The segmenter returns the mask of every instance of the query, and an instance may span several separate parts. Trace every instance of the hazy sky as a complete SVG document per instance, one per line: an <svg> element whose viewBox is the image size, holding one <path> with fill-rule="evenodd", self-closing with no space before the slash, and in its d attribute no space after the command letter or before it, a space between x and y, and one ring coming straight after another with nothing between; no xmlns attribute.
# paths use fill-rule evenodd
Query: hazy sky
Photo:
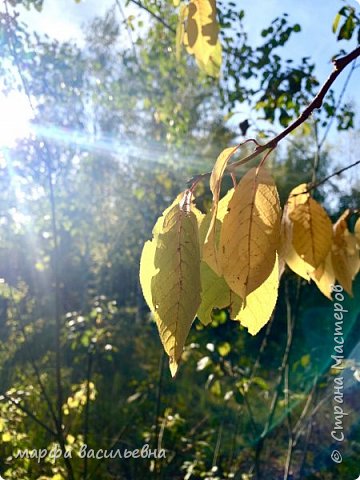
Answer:
<svg viewBox="0 0 360 480"><path fill-rule="evenodd" d="M288 43L285 49L281 50L281 54L296 61L308 55L316 64L316 75L322 84L332 69L330 58L342 48L347 52L355 47L355 39L351 42L337 42L336 38L331 29L334 17L340 8L346 3L341 0L235 0L245 11L244 24L251 44L255 45L259 40L261 30L267 27L273 19L285 12L289 13L289 22L301 24L302 31L294 36ZM82 44L84 36L84 27L96 16L101 16L114 4L114 0L81 0L79 4L72 0L44 0L44 9L40 13L32 9L30 13L22 9L20 18L38 33L45 33L61 41L73 39ZM354 141L351 136L346 134L338 136L333 127L329 138L338 152L335 156L342 163L349 164L351 155L345 148L350 147L349 152L354 150ZM360 107L360 68L356 68L348 85L344 100L350 100L355 101L358 112ZM119 0L128 15L141 13L142 17L146 19L148 15L134 6L125 7L125 0ZM347 76L346 70L334 85L335 93L339 95ZM360 11L359 0L346 0ZM356 128L360 127L360 115L356 116ZM240 114L249 115L246 105ZM353 169L349 174L353 180L355 173ZM123 41L128 41L126 31L123 36ZM238 122L238 116L233 121ZM346 146L340 146L345 141ZM9 124L8 117L5 122Z"/></svg>
<svg viewBox="0 0 360 480"><path fill-rule="evenodd" d="M316 63L317 72L320 82L326 78L331 69L330 57L341 48L348 50L354 46L354 42L337 42L331 28L334 17L337 12L344 4L344 0L245 0L236 0L240 8L244 9L246 13L244 22L251 41L256 43L263 28L270 24L273 19L285 12L289 13L290 21L300 23L303 31L295 35L286 47L286 56L296 59L309 55ZM80 42L83 37L82 27L97 15L102 15L114 4L114 0L81 0L79 4L72 0L44 0L44 10L39 13L33 10L29 12L21 12L21 16L34 30L45 33L60 40L66 40L73 38ZM348 90L355 92L355 85L360 85L360 67L354 74ZM126 10L128 14L139 13L139 8L129 6ZM354 7L360 9L359 5L356 0L348 0ZM341 79L337 83L337 90L341 88ZM124 1L120 0L124 6Z"/></svg>

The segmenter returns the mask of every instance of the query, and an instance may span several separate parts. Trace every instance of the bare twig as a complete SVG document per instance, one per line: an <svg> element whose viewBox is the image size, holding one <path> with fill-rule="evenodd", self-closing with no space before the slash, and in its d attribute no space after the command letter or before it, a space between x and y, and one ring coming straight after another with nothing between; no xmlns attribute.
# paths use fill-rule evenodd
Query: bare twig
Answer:
<svg viewBox="0 0 360 480"><path fill-rule="evenodd" d="M345 171L350 169L359 164L360 164L360 160L357 161L353 163L334 172L326 177L320 181L316 183L312 184L310 184L306 192L308 192L316 188L325 183L330 179L335 176L339 175Z"/></svg>
<svg viewBox="0 0 360 480"><path fill-rule="evenodd" d="M86 403L85 407L84 430L84 444L88 446L89 432L90 405L90 385L92 373L93 357L93 344L90 344L87 354L87 364L86 387ZM83 480L87 480L88 476L88 460L86 454L84 457Z"/></svg>
<svg viewBox="0 0 360 480"><path fill-rule="evenodd" d="M57 425L57 417L50 398L48 394L44 384L41 378L40 372L30 347L30 343L26 332L25 325L23 321L21 313L14 299L13 290L11 286L9 286L9 290L11 303L14 310L19 321L20 327L21 332L24 340L24 344L27 352L29 356L30 362L37 380L41 393L44 399L54 423L55 428Z"/></svg>
<svg viewBox="0 0 360 480"><path fill-rule="evenodd" d="M137 64L139 67L139 64L136 50L135 45L133 39L131 30L127 21L125 13L120 0L115 0L115 2L118 7L119 11L121 15L127 31L128 35L132 48L134 57Z"/></svg>
<svg viewBox="0 0 360 480"><path fill-rule="evenodd" d="M147 12L154 18L164 26L170 31L174 34L176 34L176 30L168 24L165 20L150 9L137 0L129 0L133 3L139 7Z"/></svg>
<svg viewBox="0 0 360 480"><path fill-rule="evenodd" d="M331 117L321 140L319 143L319 148L320 150L325 141L327 137L335 117L336 112L341 104L344 95L350 80L353 73L356 68L356 62L355 60L352 64L351 68L345 81L341 92L339 96L337 104L335 106L334 112L332 117Z"/></svg>

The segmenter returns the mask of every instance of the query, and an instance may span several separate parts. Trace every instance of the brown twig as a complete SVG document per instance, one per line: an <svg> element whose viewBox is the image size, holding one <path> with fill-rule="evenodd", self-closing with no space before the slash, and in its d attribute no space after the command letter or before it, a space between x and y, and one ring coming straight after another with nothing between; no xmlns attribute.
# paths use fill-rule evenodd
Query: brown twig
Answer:
<svg viewBox="0 0 360 480"><path fill-rule="evenodd" d="M315 110L321 108L324 98L334 82L343 70L353 61L360 56L360 46L359 46L348 54L333 61L333 69L325 82L322 86L317 94L307 107L303 111L300 116L281 132L273 138L264 144L256 146L253 152L242 159L229 165L226 170L229 172L233 171L239 166L249 162L256 157L268 149L275 149L278 143L307 120ZM193 181L198 181L199 176L202 179L210 176L212 172L208 172L195 177L194 177Z"/></svg>

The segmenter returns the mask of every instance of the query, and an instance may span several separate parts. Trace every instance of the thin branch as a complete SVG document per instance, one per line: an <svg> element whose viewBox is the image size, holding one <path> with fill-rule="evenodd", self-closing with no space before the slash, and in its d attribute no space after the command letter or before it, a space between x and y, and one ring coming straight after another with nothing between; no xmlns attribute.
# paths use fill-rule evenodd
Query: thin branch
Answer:
<svg viewBox="0 0 360 480"><path fill-rule="evenodd" d="M227 166L227 171L231 172L239 166L249 162L268 149L275 149L278 143L307 120L315 110L321 108L324 98L334 82L344 69L353 61L360 56L360 46L359 46L348 54L340 58L333 61L333 69L329 76L317 94L307 107L303 111L300 116L281 132L272 139L265 143L266 144L256 146L253 152L242 159ZM194 181L198 181L199 178L202 179L211 175L211 171L193 178Z"/></svg>
<svg viewBox="0 0 360 480"><path fill-rule="evenodd" d="M89 432L90 405L90 385L92 373L93 357L93 344L90 344L88 351L87 364L86 387L86 402L85 407L84 430L84 444L88 446ZM88 460L87 455L84 456L83 479L87 480L88 476Z"/></svg>
<svg viewBox="0 0 360 480"><path fill-rule="evenodd" d="M336 112L341 104L344 95L350 80L353 73L356 68L356 61L354 61L349 72L347 77L345 81L337 103L336 103L333 115L329 121L323 136L319 144L319 148L320 150L325 141L327 137L335 117Z"/></svg>
<svg viewBox="0 0 360 480"><path fill-rule="evenodd" d="M123 19L123 22L125 25L128 35L132 48L134 57L137 64L139 67L139 64L136 50L135 45L133 39L131 30L127 21L125 13L120 0L115 0L115 2Z"/></svg>
<svg viewBox="0 0 360 480"><path fill-rule="evenodd" d="M314 184L310 184L306 192L306 193L318 187L326 182L333 177L339 175L345 171L350 169L359 164L360 164L360 160L359 160L351 164L336 171L326 177L320 181Z"/></svg>
<svg viewBox="0 0 360 480"><path fill-rule="evenodd" d="M147 12L154 18L164 26L170 31L174 34L176 34L176 30L172 27L161 17L137 0L128 0L130 1L139 7Z"/></svg>
<svg viewBox="0 0 360 480"><path fill-rule="evenodd" d="M11 286L9 286L10 298L12 306L18 318L22 335L24 340L24 344L27 352L29 356L30 362L34 371L41 393L46 403L51 417L52 417L55 427L56 427L58 421L50 398L41 377L39 369L37 365L31 349L30 344L20 310L15 302L13 294L13 290Z"/></svg>
<svg viewBox="0 0 360 480"><path fill-rule="evenodd" d="M19 402L13 399L8 395L6 394L1 395L12 404L15 406L24 413L36 423L49 433L56 438L57 438L57 433L53 431L50 427L43 422L30 410L25 406L20 404Z"/></svg>
<svg viewBox="0 0 360 480"><path fill-rule="evenodd" d="M285 410L287 413L288 441L287 457L285 463L284 475L283 480L288 480L290 471L294 447L294 439L292 429L292 423L290 407L290 402L289 379L289 364L287 364L285 369L284 380L285 407Z"/></svg>

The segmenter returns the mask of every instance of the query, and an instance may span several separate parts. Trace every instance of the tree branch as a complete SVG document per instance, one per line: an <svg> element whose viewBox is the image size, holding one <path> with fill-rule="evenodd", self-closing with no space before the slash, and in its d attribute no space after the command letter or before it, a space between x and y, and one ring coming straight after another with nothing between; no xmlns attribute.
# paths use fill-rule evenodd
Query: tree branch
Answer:
<svg viewBox="0 0 360 480"><path fill-rule="evenodd" d="M29 409L25 406L20 404L19 401L15 400L10 396L6 394L4 394L1 396L15 406L24 413L36 423L40 426L46 431L52 435L56 438L57 438L57 432L55 432L47 425L43 422Z"/></svg>
<svg viewBox="0 0 360 480"><path fill-rule="evenodd" d="M359 164L360 164L360 160L357 161L353 163L334 172L326 177L320 181L319 182L310 184L307 190L307 192L311 191L311 190L316 188L325 183L330 179L335 176L339 175L345 171L350 169Z"/></svg>
<svg viewBox="0 0 360 480"><path fill-rule="evenodd" d="M176 30L172 27L165 21L164 21L162 17L161 17L137 0L129 0L140 8L146 11L147 12L154 18L164 26L170 31L174 34L176 34Z"/></svg>
<svg viewBox="0 0 360 480"><path fill-rule="evenodd" d="M333 61L334 68L327 79L320 89L318 93L297 119L276 136L264 144L256 146L253 152L245 157L236 162L229 164L226 169L228 172L232 172L239 166L247 163L268 149L274 149L278 144L284 138L307 120L315 110L321 108L324 98L334 82L344 69L353 61L360 56L360 46L359 46L347 55ZM211 172L210 172L193 177L189 182L196 182L210 176Z"/></svg>

